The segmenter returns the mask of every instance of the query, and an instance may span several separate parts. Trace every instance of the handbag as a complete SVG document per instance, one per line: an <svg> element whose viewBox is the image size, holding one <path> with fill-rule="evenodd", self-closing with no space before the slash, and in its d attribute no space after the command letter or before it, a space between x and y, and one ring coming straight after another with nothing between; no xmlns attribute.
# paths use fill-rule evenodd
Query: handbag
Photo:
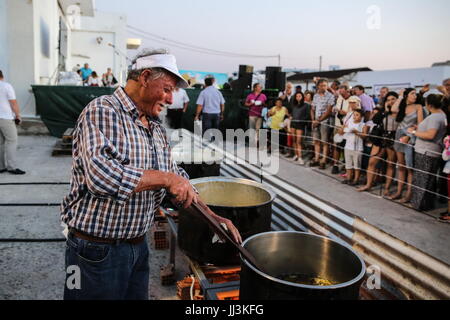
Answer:
<svg viewBox="0 0 450 320"><path fill-rule="evenodd" d="M379 124L374 127L373 128L370 133L369 140L373 145L380 147L383 145L383 141L384 141L383 137L385 133L384 126L381 124Z"/></svg>
<svg viewBox="0 0 450 320"><path fill-rule="evenodd" d="M346 116L341 114L338 112L343 110L344 99L343 101L342 99L341 105L339 111L338 111L336 116L340 123L341 124L342 124L345 117Z"/></svg>

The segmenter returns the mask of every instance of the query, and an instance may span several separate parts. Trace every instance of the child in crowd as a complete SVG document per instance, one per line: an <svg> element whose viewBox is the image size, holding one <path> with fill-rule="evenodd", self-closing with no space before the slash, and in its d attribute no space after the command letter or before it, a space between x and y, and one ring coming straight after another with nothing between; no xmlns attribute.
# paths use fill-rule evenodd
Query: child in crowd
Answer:
<svg viewBox="0 0 450 320"><path fill-rule="evenodd" d="M363 133L365 125L363 120L364 118L364 114L362 110L355 110L353 114L353 122L349 121L344 128L344 136L346 141L345 146L345 157L347 176L343 183L348 185L355 186L359 184L361 165L362 159L362 155L364 144L363 137L364 137Z"/></svg>

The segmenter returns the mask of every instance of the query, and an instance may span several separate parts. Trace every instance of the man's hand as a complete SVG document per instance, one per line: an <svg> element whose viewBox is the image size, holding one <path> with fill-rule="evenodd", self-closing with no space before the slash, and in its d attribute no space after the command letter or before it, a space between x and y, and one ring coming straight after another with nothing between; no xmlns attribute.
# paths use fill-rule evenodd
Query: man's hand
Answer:
<svg viewBox="0 0 450 320"><path fill-rule="evenodd" d="M184 208L190 207L193 202L198 203L198 196L192 187L189 181L183 177L172 173L168 173L167 181L166 185L166 189L171 195L175 197L174 201L175 201L178 206L182 204Z"/></svg>
<svg viewBox="0 0 450 320"><path fill-rule="evenodd" d="M314 120L312 123L312 127L315 128L317 128L319 126L320 122L318 120Z"/></svg>
<svg viewBox="0 0 450 320"><path fill-rule="evenodd" d="M224 224L226 225L228 232L229 232L236 243L240 244L242 243L242 239L240 234L238 230L230 220L220 216L216 214L200 199L199 198L199 203L207 212L210 215L217 221L219 225Z"/></svg>
<svg viewBox="0 0 450 320"><path fill-rule="evenodd" d="M15 122L18 126L19 125L22 123L22 119L20 115L16 115L15 118Z"/></svg>
<svg viewBox="0 0 450 320"><path fill-rule="evenodd" d="M240 244L242 243L242 239L240 234L238 230L231 221L231 220L224 218L220 216L216 215L215 220L220 224L225 224L229 232L236 243Z"/></svg>

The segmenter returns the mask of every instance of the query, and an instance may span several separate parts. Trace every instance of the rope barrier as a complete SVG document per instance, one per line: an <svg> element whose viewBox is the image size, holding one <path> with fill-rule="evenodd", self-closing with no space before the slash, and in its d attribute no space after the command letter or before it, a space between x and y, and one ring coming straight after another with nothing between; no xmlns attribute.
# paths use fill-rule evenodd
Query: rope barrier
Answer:
<svg viewBox="0 0 450 320"><path fill-rule="evenodd" d="M448 180L448 178L440 175L431 173L417 168L412 168L405 165L407 164L402 164L397 162L393 162L383 158L373 155L362 152L360 152L362 156L367 156L372 158L376 158L389 164L422 173L431 175L440 178ZM304 138L313 140L318 141L323 144L326 144L330 146L336 146L336 144L323 140L319 139L314 139L314 137L309 135L302 135ZM282 132L279 132L280 135L293 135L293 134L280 131ZM437 154L441 155L441 153L438 153L434 152L434 154ZM379 147L381 148L379 149L387 149L385 148ZM283 147L288 148L287 146L283 146ZM346 148L340 148L344 150ZM392 140L390 141L394 141L396 140Z"/></svg>
<svg viewBox="0 0 450 320"><path fill-rule="evenodd" d="M405 180L405 181L400 180L394 177L390 177L384 174L380 174L379 172L375 172L367 170L365 170L366 172L378 175L382 177L392 178L392 181L398 182L402 182L405 186L410 186L415 189L424 191L437 196L450 200L450 198L441 194L434 192L430 190L419 187L409 183ZM345 162L339 161L341 160L336 160L333 158L329 157L325 155L322 155L324 158L335 161L341 164L345 165ZM281 146L292 150L293 148L288 147L275 143L275 145ZM448 178L435 175L438 177L442 179L448 180ZM434 175L424 171L423 172L429 175L433 176Z"/></svg>
<svg viewBox="0 0 450 320"><path fill-rule="evenodd" d="M365 134L364 135L365 138L371 137L379 139L384 141L388 141L396 143L402 145L408 146L411 144L407 143L404 143L398 140L392 139L386 137L382 137L374 135L372 135L369 133ZM341 127L335 126L331 124L327 123L321 123L321 125L324 125L330 127L328 128L337 129L343 128ZM313 123L313 121L309 120L291 120L291 122L294 122L299 123L297 122L304 123ZM433 154L441 156L441 153L438 153L434 151L429 151L430 154Z"/></svg>

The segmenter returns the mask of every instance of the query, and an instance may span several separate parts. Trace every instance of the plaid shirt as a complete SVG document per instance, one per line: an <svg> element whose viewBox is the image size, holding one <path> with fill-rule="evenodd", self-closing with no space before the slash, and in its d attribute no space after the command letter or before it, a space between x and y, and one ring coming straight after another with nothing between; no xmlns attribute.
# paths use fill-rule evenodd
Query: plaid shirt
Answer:
<svg viewBox="0 0 450 320"><path fill-rule="evenodd" d="M92 101L83 111L78 120L73 141L73 157L71 187L70 193L64 198L61 207L61 220L69 226L92 236L111 239L129 239L141 236L147 232L166 193L164 189L153 191L133 192L140 180L144 170L156 170L175 173L188 178L187 174L174 163L166 133L158 119L148 119L149 127L145 127L139 119L139 114L135 105L122 88L118 88L113 95L100 97Z"/></svg>
<svg viewBox="0 0 450 320"><path fill-rule="evenodd" d="M325 114L328 108L331 106L331 107L335 105L335 99L334 95L327 91L326 91L324 95L323 96L318 93L315 94L313 100L312 105L315 111L315 119L318 120L321 116Z"/></svg>

